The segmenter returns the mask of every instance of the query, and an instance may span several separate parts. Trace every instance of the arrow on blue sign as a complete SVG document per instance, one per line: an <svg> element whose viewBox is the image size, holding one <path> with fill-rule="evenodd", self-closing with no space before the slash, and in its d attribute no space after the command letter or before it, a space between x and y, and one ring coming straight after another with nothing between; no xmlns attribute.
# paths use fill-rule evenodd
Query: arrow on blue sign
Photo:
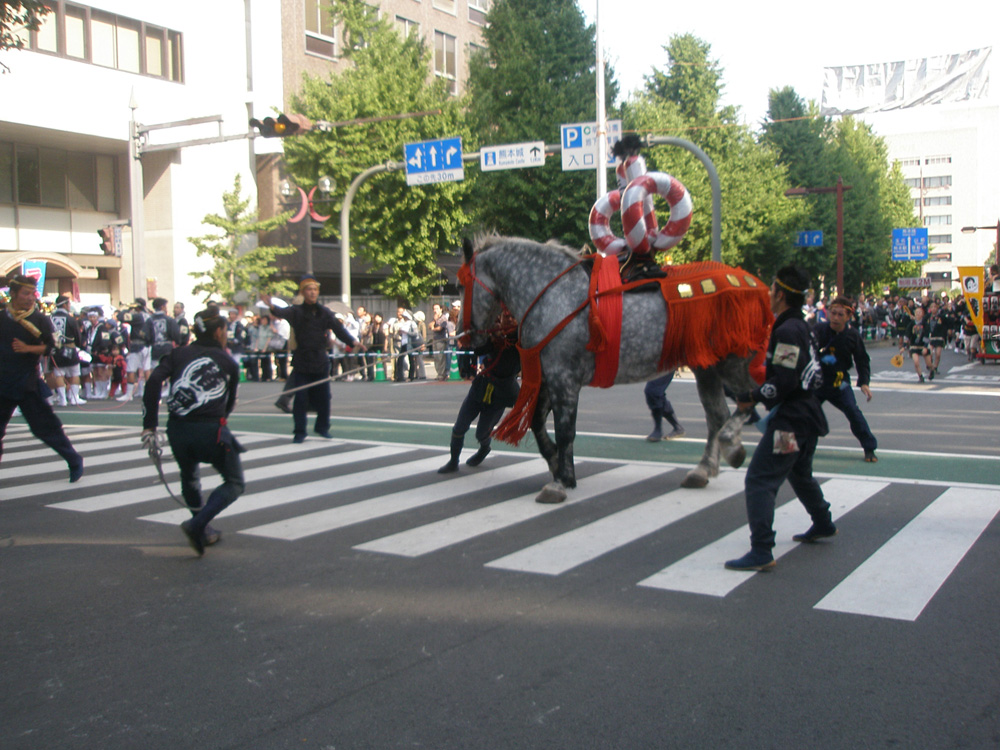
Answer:
<svg viewBox="0 0 1000 750"><path fill-rule="evenodd" d="M819 230L798 232L795 243L795 247L819 247L823 246L823 232Z"/></svg>
<svg viewBox="0 0 1000 750"><path fill-rule="evenodd" d="M920 260L927 260L929 248L927 227L901 228L892 230L892 260L897 261Z"/></svg>

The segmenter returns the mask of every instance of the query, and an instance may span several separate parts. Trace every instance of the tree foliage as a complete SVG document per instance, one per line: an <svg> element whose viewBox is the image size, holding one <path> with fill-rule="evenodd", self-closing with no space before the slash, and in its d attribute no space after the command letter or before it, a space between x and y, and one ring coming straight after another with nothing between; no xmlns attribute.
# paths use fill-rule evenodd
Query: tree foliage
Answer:
<svg viewBox="0 0 1000 750"><path fill-rule="evenodd" d="M295 284L288 280L277 280L273 278L277 270L272 264L277 256L296 252L292 246L251 246L247 239L282 226L291 214L287 212L265 220L258 220L255 212L249 211L250 200L241 198L242 187L240 177L237 173L232 191L223 193L224 215L210 214L205 216L203 223L218 229L218 233L187 239L195 246L197 257L208 256L215 263L208 271L189 272L190 276L200 280L193 289L194 294L205 294L205 300L215 297L224 302L242 304L248 299L255 299L260 293L292 295L296 290Z"/></svg>
<svg viewBox="0 0 1000 750"><path fill-rule="evenodd" d="M429 52L417 34L403 39L394 26L361 0L333 0L334 19L345 32L345 53L355 66L324 78L304 76L301 90L292 97L292 107L314 120L340 121L439 110L439 114L339 127L330 133L314 133L284 141L286 164L297 182L311 185L325 173L336 179L333 197L342 199L356 176L374 166L402 159L404 144L459 135L469 141L460 101L449 96L444 80L427 81ZM378 287L381 292L415 303L429 296L439 277L436 254L454 249L468 221L462 201L476 175L466 172L466 181L407 187L401 171L371 178L360 187L351 209L351 251L378 267L388 266L392 275ZM339 237L339 223L325 226L327 236Z"/></svg>
<svg viewBox="0 0 1000 750"><path fill-rule="evenodd" d="M574 0L495 0L487 18L489 25L483 31L487 49L470 60L468 115L477 147L537 140L558 142L560 124L595 121L595 28L587 25ZM559 156L549 157L544 167L493 172L477 181L472 198L480 228L540 240L555 238L578 247L588 241L587 218L596 196L596 172L563 172ZM605 80L608 101L614 101L618 87L609 68Z"/></svg>
<svg viewBox="0 0 1000 750"><path fill-rule="evenodd" d="M758 143L749 129L738 121L738 111L731 107L719 108L722 73L717 62L710 59L710 46L689 34L673 36L665 47L670 63L668 71L654 70L646 79L646 88L626 103L623 114L626 128L644 133L680 137L692 142L707 153L718 171L722 191L722 258L725 263L739 265L767 279L791 257L789 234L804 210L782 196L787 186L787 169L777 163L777 152L768 145ZM707 170L692 153L672 145L651 147L646 154L649 171L665 171L680 180L691 193L695 208L691 226L683 241L669 254L672 262L689 262L711 258L712 194ZM658 203L657 209L666 212L666 205ZM659 222L662 226L667 220L661 215Z"/></svg>
<svg viewBox="0 0 1000 750"><path fill-rule="evenodd" d="M0 50L15 49L24 48L26 41L24 30L37 31L44 16L52 12L43 0L0 0Z"/></svg>
<svg viewBox="0 0 1000 750"><path fill-rule="evenodd" d="M891 261L890 241L892 228L915 226L911 198L898 165L889 163L888 150L883 139L876 136L868 125L847 116L835 122L819 116L815 102L807 106L791 87L770 92L768 119L761 139L775 148L782 163L788 168L794 186L811 188L834 187L839 179L851 189L844 193L844 280L846 293L855 295L892 282L900 275L919 275L919 264L902 264ZM797 254L801 263L815 278L823 277L830 284L836 277L836 194L811 194L804 199L808 211L799 230L823 230L825 247L804 249Z"/></svg>

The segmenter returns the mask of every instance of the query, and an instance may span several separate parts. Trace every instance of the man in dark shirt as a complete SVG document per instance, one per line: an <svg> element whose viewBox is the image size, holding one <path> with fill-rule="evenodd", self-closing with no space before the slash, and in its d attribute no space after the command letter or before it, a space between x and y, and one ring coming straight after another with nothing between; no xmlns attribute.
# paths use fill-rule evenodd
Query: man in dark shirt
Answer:
<svg viewBox="0 0 1000 750"><path fill-rule="evenodd" d="M517 337L517 324L507 312L500 319L499 332L488 343L475 350L474 356L485 358L482 371L475 376L460 409L454 425L450 445L450 460L437 471L443 474L456 471L464 442L464 436L477 416L476 438L479 445L477 452L466 461L467 465L475 467L481 464L491 450L491 435L505 409L514 405L520 392L516 376L520 371L520 360L516 345Z"/></svg>
<svg viewBox="0 0 1000 750"><path fill-rule="evenodd" d="M262 295L262 300L270 306L271 314L288 321L295 335L296 345L292 360L293 370L289 390L314 384L295 393L292 410L294 442L301 443L306 440L307 410L311 406L316 412L315 432L323 438L332 438L330 431L330 404L331 398L329 382L330 364L328 353L330 331L357 352L366 352L365 347L351 336L329 308L318 304L320 285L314 276L306 276L300 284L303 304L279 307L273 304L270 295Z"/></svg>
<svg viewBox="0 0 1000 750"><path fill-rule="evenodd" d="M167 437L179 469L182 495L193 517L181 524L181 529L196 552L202 556L205 546L217 542L221 535L207 524L241 495L245 487L239 454L244 450L226 426L226 418L235 405L240 369L226 352L227 324L216 309L199 312L194 321L195 343L168 351L152 372L143 397L143 446L151 448L157 439L158 411L163 383L169 380ZM212 492L204 506L202 502L199 463L209 463L220 475L224 482Z"/></svg>
<svg viewBox="0 0 1000 750"><path fill-rule="evenodd" d="M50 318L53 327L55 346L52 352L52 372L59 406L64 406L68 404L81 405L87 402L80 397L80 377L81 369L79 353L83 345L83 337L76 317L71 313L69 296L59 295L56 300L56 308Z"/></svg>
<svg viewBox="0 0 1000 750"><path fill-rule="evenodd" d="M0 457L2 457L2 444L7 426L15 410L19 407L32 433L66 460L69 470L69 480L72 484L81 478L84 470L83 459L75 450L65 434L62 424L40 391L39 361L41 357L49 355L54 347L52 324L36 303L37 282L30 277L19 275L9 280L10 300L8 309L0 313Z"/></svg>
<svg viewBox="0 0 1000 750"><path fill-rule="evenodd" d="M806 533L793 536L794 541L810 542L835 535L837 531L821 488L812 475L812 461L819 437L827 434L828 426L815 392L822 378L815 340L803 315L802 308L809 283L808 273L796 266L786 266L778 271L770 290L771 308L776 316L767 351L767 363L764 383L752 391L736 396L740 411L746 411L759 401L769 409L763 436L756 448L745 478L746 507L751 535L751 550L742 557L725 563L726 568L734 570L764 570L775 566L772 551L775 541L773 523L776 493L786 478L813 520Z"/></svg>
<svg viewBox="0 0 1000 750"><path fill-rule="evenodd" d="M150 347L152 363L154 367L158 364L160 359L171 351L174 347L186 342L182 342L178 324L176 320L168 315L166 310L167 304L167 299L157 297L153 299L152 304L154 312L145 322L145 338Z"/></svg>
<svg viewBox="0 0 1000 750"><path fill-rule="evenodd" d="M870 359L861 336L857 329L847 324L852 312L852 302L847 298L839 295L830 304L828 311L828 321L817 325L814 331L818 346L823 374L823 384L817 394L821 402L828 402L838 409L848 418L851 430L862 446L866 462L876 462L877 441L858 405L850 383L849 371L853 363L857 370L857 385L870 403L872 396L870 388Z"/></svg>

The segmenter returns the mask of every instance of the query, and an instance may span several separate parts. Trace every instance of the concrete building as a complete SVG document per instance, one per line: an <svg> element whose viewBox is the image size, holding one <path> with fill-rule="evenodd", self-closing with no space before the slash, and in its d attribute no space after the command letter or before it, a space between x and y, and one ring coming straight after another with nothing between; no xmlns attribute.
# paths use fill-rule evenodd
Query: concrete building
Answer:
<svg viewBox="0 0 1000 750"><path fill-rule="evenodd" d="M876 134L886 139L890 160L898 161L910 190L918 222L928 230L929 258L922 269L935 291L959 289L957 266L988 265L995 261L997 232L986 230L963 234L962 227L987 227L1000 221L1000 130L1000 97L988 86L994 63L991 47L914 60L826 69L823 99L823 114L852 114L870 124Z"/></svg>
<svg viewBox="0 0 1000 750"><path fill-rule="evenodd" d="M492 0L382 0L369 5L377 6L382 17L392 22L402 34L418 34L432 53L428 78L437 77L447 80L454 95L464 93L470 55L483 44L482 31ZM342 31L333 25L323 0L281 0L281 96L268 102L257 96L256 117L261 118L274 114L274 109L289 113L291 96L298 91L303 74L319 77L342 71L350 63L341 56L344 42ZM341 290L340 243L320 234L325 222L312 221L308 214L303 220L262 237L262 242L273 245L292 245L299 249L297 253L279 258L276 263L288 277L297 278L310 266L323 285L323 295L339 296ZM255 144L257 156L257 181L262 216L271 216L299 205L300 199L296 194L281 196L280 185L288 177L282 164L281 139L256 139ZM388 269L376 269L352 257L350 274L352 304L374 305L379 298L372 287L388 273ZM335 212L317 204L317 213L333 216L328 221L336 224L339 219ZM307 192L314 186L302 185Z"/></svg>
<svg viewBox="0 0 1000 750"><path fill-rule="evenodd" d="M223 213L222 196L240 175L244 194L257 206L256 177L280 156L280 139L247 139L249 117L267 115L287 104L303 72L321 75L345 65L339 55L340 33L326 22L323 0L245 0L236 3L156 2L149 0L95 0L91 4L55 0L39 31L22 33L27 48L0 53L0 62L9 70L0 77L0 93L6 105L0 110L0 274L7 275L29 260L45 263L44 294L74 293L82 304L118 305L138 297L163 296L196 309L201 303L191 290L210 260L197 257L189 238L214 233L203 217ZM468 46L478 43L489 0L388 0L379 6L402 29L422 34L437 53L428 74L449 78L459 93L467 73ZM260 187L264 216L275 207L275 184L266 179ZM117 226L120 242L105 255L98 229ZM289 275L302 270L298 253L290 258ZM202 122L182 126L160 127L193 120Z"/></svg>

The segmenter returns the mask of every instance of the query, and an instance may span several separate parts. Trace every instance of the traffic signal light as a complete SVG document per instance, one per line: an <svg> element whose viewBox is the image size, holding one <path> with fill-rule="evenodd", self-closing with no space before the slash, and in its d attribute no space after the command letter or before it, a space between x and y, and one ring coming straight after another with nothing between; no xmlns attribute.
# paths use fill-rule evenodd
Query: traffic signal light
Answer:
<svg viewBox="0 0 1000 750"><path fill-rule="evenodd" d="M98 230L97 231L101 238L101 242L100 247L104 254L108 256L114 256L115 254L114 232L112 227L105 227Z"/></svg>
<svg viewBox="0 0 1000 750"><path fill-rule="evenodd" d="M282 138L297 135L312 130L313 122L302 114L292 114L280 114L277 118L267 117L262 121L255 118L249 120L249 125L258 130L262 137L277 137Z"/></svg>

